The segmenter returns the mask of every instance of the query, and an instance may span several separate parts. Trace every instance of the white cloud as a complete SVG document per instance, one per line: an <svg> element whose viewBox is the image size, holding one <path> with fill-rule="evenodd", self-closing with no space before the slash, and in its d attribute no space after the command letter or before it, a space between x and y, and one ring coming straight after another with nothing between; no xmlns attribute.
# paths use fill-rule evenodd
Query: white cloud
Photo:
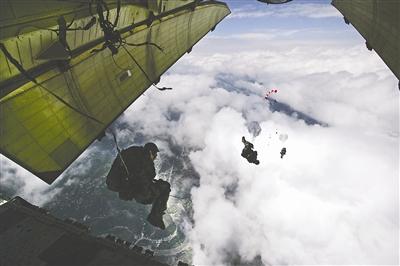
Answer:
<svg viewBox="0 0 400 266"><path fill-rule="evenodd" d="M261 254L264 264L389 264L396 263L398 251L398 202L396 156L392 153L399 140L376 137L372 139L365 135L333 128L308 127L302 123L291 124L289 129L283 127L279 117L262 124L263 131L254 143L260 155L260 166L248 165L240 156L239 136L245 129L239 113L223 110L215 116L212 127L205 137L209 142L206 148L193 154L191 158L201 177L200 187L192 190L195 213L195 226L192 232L195 250L194 264L203 265L219 265L228 260L232 251L251 261L257 254ZM279 159L279 150L282 145L277 140L267 147L265 141L276 126L281 131L289 132L288 153L284 160ZM236 183L238 187L235 197L226 197L226 188ZM238 129L224 128L219 121L237 121ZM219 136L224 136L225 140L221 143ZM366 146L367 142L375 145ZM233 131L237 134L228 134Z"/></svg>
<svg viewBox="0 0 400 266"><path fill-rule="evenodd" d="M193 263L197 265L214 265L229 264L229 259L238 255L244 261L250 261L260 254L264 264L398 264L399 205L398 201L399 147L399 108L396 81L388 69L375 54L369 52L362 46L319 47L317 43L309 46L298 45L288 50L276 47L232 54L222 53L201 57L194 54L185 57L161 82L175 87L174 95L153 91L149 92L127 120L135 122L134 112L148 127L143 129L146 134L170 134L178 144L194 149L189 157L200 177L200 186L193 189L194 227L189 233L194 251ZM267 88L279 88L274 98L331 126L326 128L311 126L280 113L269 111L263 96ZM259 121L263 130L254 143L259 153L260 166L250 165L239 155L243 146L239 138L244 134L249 138L245 123L254 120ZM180 119L171 123L161 117L170 108L182 112ZM289 133L289 140L282 145L274 131ZM279 158L279 151L284 144L288 149L288 153L283 160ZM217 83L220 73L230 85ZM157 107L148 106L157 101Z"/></svg>
<svg viewBox="0 0 400 266"><path fill-rule="evenodd" d="M399 99L396 80L376 54L370 53L361 45L354 46L333 44L327 46L323 41L311 43L302 40L292 40L285 47L277 44L249 51L211 53L207 50L185 56L160 82L175 89L163 93L151 88L119 119L129 125L117 133L122 147L133 144L132 134L140 133L148 140L155 140L167 154L171 154L166 138L171 138L173 142L189 151L191 163L200 176L200 186L192 189L194 216L193 228L187 227L194 254L193 261L195 265L230 265L229 259L239 255L243 261L251 261L260 254L264 264L398 264L399 202L398 180L399 172ZM330 127L310 126L302 121L279 112L271 112L263 96L269 88L279 88L275 99L328 124ZM254 142L261 164L257 166L249 164L239 155L243 146L240 139L243 134ZM261 134L253 141L246 129L246 122L259 121L262 128ZM289 138L284 144L279 141L276 132L288 134ZM279 152L283 145L289 150L284 159L280 159ZM207 46L222 40L209 38Z"/></svg>
<svg viewBox="0 0 400 266"><path fill-rule="evenodd" d="M12 192L12 196L20 196L31 203L37 205L41 206L48 202L58 193L59 193L60 189L53 189L49 188L49 185L29 172L8 159L2 155L0 155L0 182L2 191L6 190Z"/></svg>
<svg viewBox="0 0 400 266"><path fill-rule="evenodd" d="M4 156L0 154L0 179L1 191L7 196L12 197L19 196L31 203L35 205L42 206L50 202L63 190L64 186L70 186L79 182L79 179L73 179L77 176L83 176L88 175L93 163L93 155L100 152L96 146L92 146L81 154L77 160L59 177L50 185L46 183L28 171L18 165ZM57 185L63 181L67 181L60 186ZM63 179L68 176L67 180Z"/></svg>
<svg viewBox="0 0 400 266"><path fill-rule="evenodd" d="M183 61L211 74L223 71L239 76L249 76L264 84L263 88L257 91L261 96L268 88L278 88L280 92L272 97L287 103L293 107L329 124L335 125L363 127L367 130L373 130L376 126L389 132L398 129L398 115L394 111L398 105L396 82L392 74L376 54L368 52L361 44L351 48L330 48L323 47L319 48L317 42L316 47L304 47L300 46L287 51L280 49L268 48L262 51L243 52L230 57L226 54L218 54L202 58L186 57ZM225 70L223 66L229 66L229 70ZM376 99L382 99L384 104Z"/></svg>

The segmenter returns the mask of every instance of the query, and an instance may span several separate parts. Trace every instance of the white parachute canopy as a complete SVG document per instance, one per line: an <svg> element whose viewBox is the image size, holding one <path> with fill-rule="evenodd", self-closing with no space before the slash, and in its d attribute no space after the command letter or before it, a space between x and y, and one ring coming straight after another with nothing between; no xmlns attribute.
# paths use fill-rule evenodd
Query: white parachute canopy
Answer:
<svg viewBox="0 0 400 266"><path fill-rule="evenodd" d="M260 125L257 121L253 121L249 123L248 122L247 127L249 132L254 138L258 136L261 132L261 130L262 130Z"/></svg>
<svg viewBox="0 0 400 266"><path fill-rule="evenodd" d="M283 143L288 139L288 135L286 134L280 134L279 136L279 140Z"/></svg>

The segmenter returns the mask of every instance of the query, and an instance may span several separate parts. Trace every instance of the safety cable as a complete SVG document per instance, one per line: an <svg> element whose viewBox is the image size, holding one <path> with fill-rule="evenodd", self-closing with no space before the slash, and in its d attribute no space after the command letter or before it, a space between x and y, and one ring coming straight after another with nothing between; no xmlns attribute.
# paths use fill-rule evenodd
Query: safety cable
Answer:
<svg viewBox="0 0 400 266"><path fill-rule="evenodd" d="M141 71L145 76L147 80L151 83L152 83L152 87L153 86L159 90L172 90L172 88L168 87L163 87L161 88L155 85L151 80L148 75L137 61L134 57L125 46L122 46L122 48L126 51L129 56L135 63Z"/></svg>
<svg viewBox="0 0 400 266"><path fill-rule="evenodd" d="M122 1L118 0L117 3L116 17L113 24L109 21L110 11L106 3L102 0L97 0L96 4L96 8L99 19L100 26L104 34L104 43L102 47L98 49L93 49L90 53L96 53L102 51L107 48L111 51L112 55L112 59L114 62L118 69L125 70L117 64L115 60L114 55L118 53L119 48L121 47L127 52L129 56L135 63L139 68L149 82L156 88L161 91L164 90L170 90L173 88L165 87L161 88L155 85L151 80L148 75L125 46L125 45L132 46L136 47L146 45L151 45L155 47L164 53L164 49L155 43L149 42L145 42L136 44L132 43L129 43L122 39L121 33L114 28L117 26L120 15L121 7L121 2ZM106 18L104 18L104 8L106 11ZM89 3L89 9L91 13L91 3Z"/></svg>
<svg viewBox="0 0 400 266"><path fill-rule="evenodd" d="M110 130L113 137L114 141L117 151L122 163L127 174L127 177L131 176L130 175L129 171L128 170L127 166L122 156L121 151L118 145L115 133L114 132Z"/></svg>
<svg viewBox="0 0 400 266"><path fill-rule="evenodd" d="M115 66L119 69L123 71L127 71L130 69L126 68L122 68L115 60L114 55L112 55L112 59L113 61ZM168 87L163 87L161 88L157 86L153 83L152 86L156 87L157 89L161 91L166 90L172 90L172 88Z"/></svg>
<svg viewBox="0 0 400 266"><path fill-rule="evenodd" d="M97 14L99 18L99 23L102 30L104 34L104 43L101 49L93 49L91 52L93 53L101 51L107 48L114 54L118 53L118 49L122 44L122 39L121 35L119 31L115 29L119 19L119 15L121 7L120 0L117 1L117 14L114 23L109 22L110 11L106 3L102 0L97 0L96 4L96 8ZM106 18L104 18L104 8L106 11Z"/></svg>
<svg viewBox="0 0 400 266"><path fill-rule="evenodd" d="M125 69L120 66L120 64L119 66L115 60L114 55L112 55L112 59L114 63L117 68L123 71L127 71L129 69Z"/></svg>
<svg viewBox="0 0 400 266"><path fill-rule="evenodd" d="M97 0L96 6L97 14L99 18L99 23L102 30L104 34L104 42L103 46L99 49L93 49L92 52L93 53L101 51L107 48L114 54L118 53L118 49L124 44L132 46L152 45L163 51L161 47L154 43L148 42L138 44L128 43L122 39L120 31L115 29L117 26L120 17L121 9L121 1L119 0L117 1L116 16L113 23L109 22L110 11L106 3L102 0ZM104 18L104 10L106 10L106 18ZM89 7L91 13L91 4Z"/></svg>
<svg viewBox="0 0 400 266"><path fill-rule="evenodd" d="M124 39L123 44L130 46L134 46L137 47L139 46L150 45L154 46L161 51L161 52L165 54L165 53L162 47L161 47L155 43L149 42L137 43L139 44L127 43Z"/></svg>

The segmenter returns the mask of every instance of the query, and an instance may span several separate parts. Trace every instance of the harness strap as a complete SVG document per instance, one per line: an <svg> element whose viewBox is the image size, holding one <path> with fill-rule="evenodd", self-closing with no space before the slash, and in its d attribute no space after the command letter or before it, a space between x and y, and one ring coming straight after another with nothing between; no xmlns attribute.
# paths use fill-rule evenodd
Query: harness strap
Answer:
<svg viewBox="0 0 400 266"><path fill-rule="evenodd" d="M129 172L126 164L121 153L121 151L118 145L116 137L114 133L114 132L111 131L111 133L113 137L114 142L117 149L118 154L121 160L123 166L127 174L127 176L130 176L130 173Z"/></svg>

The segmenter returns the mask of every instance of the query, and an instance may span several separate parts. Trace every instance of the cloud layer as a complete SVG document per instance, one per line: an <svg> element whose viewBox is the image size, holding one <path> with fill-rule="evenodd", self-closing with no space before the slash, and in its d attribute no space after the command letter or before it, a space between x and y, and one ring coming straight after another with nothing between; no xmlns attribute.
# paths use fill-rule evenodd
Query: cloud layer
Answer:
<svg viewBox="0 0 400 266"><path fill-rule="evenodd" d="M209 38L178 62L161 80L161 86L172 86L175 90L163 92L150 89L127 110L118 122L129 126L119 128L118 135L122 148L137 142L156 141L164 155L175 155L171 142L188 154L191 162L183 162L193 166L199 177L198 186L192 188L193 223L186 227L193 251L193 265L223 265L251 263L258 259L265 265L275 264L399 264L399 230L399 101L396 80L376 54L368 52L361 44L326 45L326 40L291 39L284 45L276 41L270 45L259 44L246 49L242 41L265 34L260 32L253 36ZM274 99L329 125L325 127L307 124L303 121L274 110L264 98L266 91L273 88L279 89ZM240 140L243 135L253 142L259 155L260 166L250 165L240 155L243 145ZM51 197L43 187L25 182L14 186L19 192L36 191L39 196ZM256 120L262 128L261 134L253 140L246 124ZM11 170L3 171L2 181L10 186L17 175ZM231 53L217 47L229 43L243 48L241 52ZM288 149L287 155L281 160L279 153L282 146ZM288 134L288 140L283 143L279 140L279 133ZM144 137L139 141L131 138L139 134ZM192 186L195 182L188 181L184 186ZM7 168L10 163L1 161Z"/></svg>
<svg viewBox="0 0 400 266"><path fill-rule="evenodd" d="M324 48L302 46L300 42L294 49L286 50L277 48L229 54L211 54L207 57L193 55L187 56L162 80L162 84L175 87L173 91L162 94L156 91L149 91L123 116L129 124L146 125L141 131L146 136L170 136L176 144L189 149L191 162L200 176L200 185L192 190L194 216L193 228L188 231L193 247L195 265L212 265L231 264L233 259L239 258L240 263L251 262L259 256L264 264L398 264L398 182L399 108L396 81L377 56L368 52L362 45ZM278 88L279 92L274 98L331 126L326 128L308 125L300 120L269 109L263 96L269 88ZM253 140L261 162L259 166L249 165L240 155L243 146L240 139L243 135L252 140L245 124L258 120L262 129L261 135ZM279 133L287 133L289 138L284 144L278 139ZM281 160L278 153L284 145L289 153Z"/></svg>

